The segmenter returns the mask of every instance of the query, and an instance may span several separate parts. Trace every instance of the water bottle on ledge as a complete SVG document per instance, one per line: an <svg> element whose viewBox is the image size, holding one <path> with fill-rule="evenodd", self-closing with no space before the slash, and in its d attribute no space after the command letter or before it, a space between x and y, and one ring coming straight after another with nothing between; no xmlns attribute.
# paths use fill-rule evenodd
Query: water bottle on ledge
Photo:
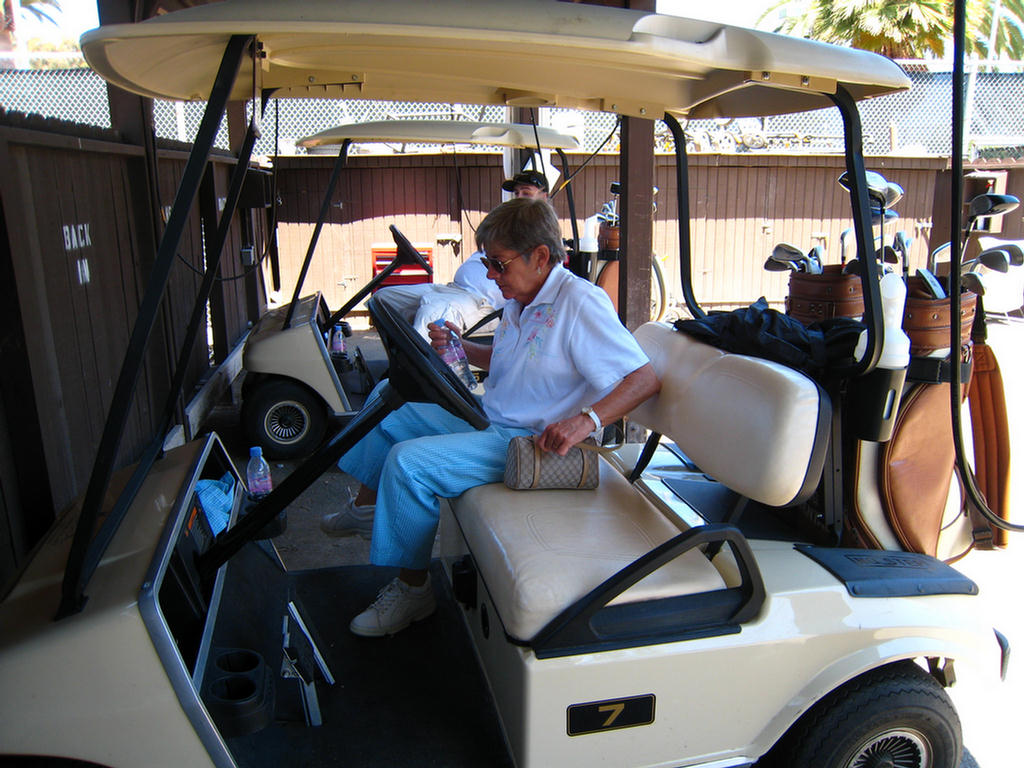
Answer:
<svg viewBox="0 0 1024 768"><path fill-rule="evenodd" d="M458 335L450 332L449 337L449 343L441 350L441 356L443 360L466 386L471 390L475 387L477 382L470 369L464 348ZM445 319L442 317L434 322L437 325L445 329Z"/></svg>
<svg viewBox="0 0 1024 768"><path fill-rule="evenodd" d="M334 326L331 338L330 351L332 356L344 356L346 353L346 348L344 330L342 325L338 324Z"/></svg>
<svg viewBox="0 0 1024 768"><path fill-rule="evenodd" d="M250 450L250 458L247 465L246 474L247 485L250 499L256 502L271 492L272 488L272 481L270 468L262 453L261 446L252 446Z"/></svg>

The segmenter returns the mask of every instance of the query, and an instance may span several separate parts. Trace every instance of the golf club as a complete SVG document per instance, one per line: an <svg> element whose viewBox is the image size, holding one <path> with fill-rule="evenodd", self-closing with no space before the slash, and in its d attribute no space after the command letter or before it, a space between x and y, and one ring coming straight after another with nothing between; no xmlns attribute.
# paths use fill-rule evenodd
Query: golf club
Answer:
<svg viewBox="0 0 1024 768"><path fill-rule="evenodd" d="M896 232L894 239L894 248L900 255L902 263L904 281L909 277L909 254L912 242L908 234L901 230Z"/></svg>
<svg viewBox="0 0 1024 768"><path fill-rule="evenodd" d="M927 270L933 273L935 272L938 258L941 253L950 249L951 244L947 241L937 247L930 253L927 264Z"/></svg>
<svg viewBox="0 0 1024 768"><path fill-rule="evenodd" d="M973 198L969 203L967 225L964 231L958 258L961 258L971 233L980 218L1002 215L1016 209L1019 204L1019 199L1011 195L984 193Z"/></svg>
<svg viewBox="0 0 1024 768"><path fill-rule="evenodd" d="M853 232L853 228L847 228L842 231L839 238L840 242L840 265L845 265L847 260L847 239Z"/></svg>
<svg viewBox="0 0 1024 768"><path fill-rule="evenodd" d="M764 264L764 270L771 272L796 272L800 271L796 264L790 261L777 261L769 257Z"/></svg>
<svg viewBox="0 0 1024 768"><path fill-rule="evenodd" d="M810 258L795 246L784 242L776 245L773 250L769 258L780 263L793 263L796 267L796 271L805 272L809 271Z"/></svg>
<svg viewBox="0 0 1024 768"><path fill-rule="evenodd" d="M822 255L823 257L823 249L821 245L812 247L807 254L808 263L807 274L818 275L823 274Z"/></svg>
<svg viewBox="0 0 1024 768"><path fill-rule="evenodd" d="M961 284L963 288L979 296L983 296L985 291L981 276L978 272L968 271L961 276Z"/></svg>
<svg viewBox="0 0 1024 768"><path fill-rule="evenodd" d="M961 264L961 272L969 271L980 264L993 271L1003 273L1007 272L1011 264L1011 257L1008 250L1000 247L1001 248L990 248L983 251L976 257Z"/></svg>
<svg viewBox="0 0 1024 768"><path fill-rule="evenodd" d="M933 299L943 299L947 298L947 294L933 273L929 270L925 268L921 268L916 271L917 276L923 280L927 290Z"/></svg>

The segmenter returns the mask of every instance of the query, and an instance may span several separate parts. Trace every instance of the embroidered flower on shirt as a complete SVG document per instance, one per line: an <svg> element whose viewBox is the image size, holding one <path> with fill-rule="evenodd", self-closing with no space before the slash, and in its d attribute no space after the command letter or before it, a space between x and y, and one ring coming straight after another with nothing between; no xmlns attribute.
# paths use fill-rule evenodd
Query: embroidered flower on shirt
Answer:
<svg viewBox="0 0 1024 768"><path fill-rule="evenodd" d="M529 320L540 325L531 330L526 340L528 358L533 358L540 354L546 335L546 330L554 327L555 315L552 305L546 304L535 309Z"/></svg>

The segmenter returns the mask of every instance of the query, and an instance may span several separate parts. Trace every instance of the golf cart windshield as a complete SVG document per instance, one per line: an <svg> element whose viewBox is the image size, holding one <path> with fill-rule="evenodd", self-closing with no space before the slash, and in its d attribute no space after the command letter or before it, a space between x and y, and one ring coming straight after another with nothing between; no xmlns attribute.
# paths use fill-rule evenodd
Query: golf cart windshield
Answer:
<svg viewBox="0 0 1024 768"><path fill-rule="evenodd" d="M128 24L107 26L87 33L80 42L87 61L99 74L121 88L149 97L209 100L207 111L161 242L151 279L125 359L91 477L66 574L65 611L76 610L89 575L88 563L97 563L103 537L89 546L110 479L127 409L181 232L227 100L272 97L331 97L582 108L653 119L666 116L679 146L683 135L674 116L693 118L763 116L840 105L847 127L847 166L851 176L860 246L872 237L855 101L909 88L909 79L893 61L871 53L784 36L651 13L541 0L457 2L453 1L379 0L373 3L339 3L329 0L281 3L276 0L227 0ZM869 346L860 370L872 369L879 357L881 323L874 265L863 271ZM254 139L252 125L237 164L245 170ZM685 183L680 184L679 225L688 226ZM232 190L223 215L229 220L238 199ZM689 248L688 229L680 239L681 247ZM680 257L688 281L689 257Z"/></svg>

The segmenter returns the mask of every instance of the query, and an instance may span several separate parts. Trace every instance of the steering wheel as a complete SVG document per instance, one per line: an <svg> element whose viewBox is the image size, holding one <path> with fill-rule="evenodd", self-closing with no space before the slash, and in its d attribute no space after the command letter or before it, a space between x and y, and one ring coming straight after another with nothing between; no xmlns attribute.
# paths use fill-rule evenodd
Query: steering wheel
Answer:
<svg viewBox="0 0 1024 768"><path fill-rule="evenodd" d="M433 402L477 429L485 429L490 423L479 401L425 340L415 331L411 325L384 302L372 296L366 306L383 343L389 360L390 384L405 402Z"/></svg>
<svg viewBox="0 0 1024 768"><path fill-rule="evenodd" d="M400 263L410 265L417 264L423 268L429 276L434 274L431 265L426 261L422 255L396 226L392 224L389 227L396 245L396 252L399 259Z"/></svg>

